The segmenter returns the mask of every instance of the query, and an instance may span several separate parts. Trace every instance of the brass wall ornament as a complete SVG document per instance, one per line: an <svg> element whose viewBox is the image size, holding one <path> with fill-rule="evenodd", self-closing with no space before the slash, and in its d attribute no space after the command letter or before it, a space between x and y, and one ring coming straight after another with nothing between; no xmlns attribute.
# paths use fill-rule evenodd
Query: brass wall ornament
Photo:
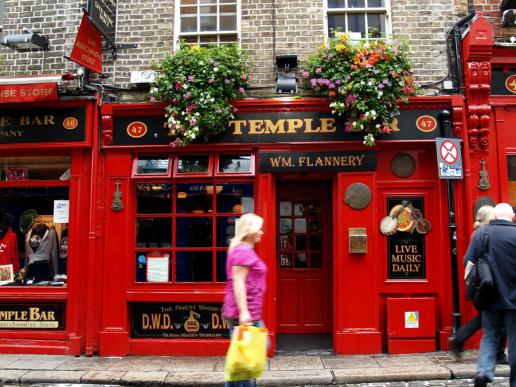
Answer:
<svg viewBox="0 0 516 387"><path fill-rule="evenodd" d="M480 162L480 164L481 168L479 174L480 174L480 178L479 182L477 186L480 190L487 190L490 188L490 184L487 171L485 168L485 163L486 163L484 159L483 158Z"/></svg>
<svg viewBox="0 0 516 387"><path fill-rule="evenodd" d="M391 162L391 169L392 173L399 177L405 178L411 176L414 172L416 167L416 163L414 159L410 154L401 152L395 155Z"/></svg>
<svg viewBox="0 0 516 387"><path fill-rule="evenodd" d="M344 202L354 209L358 210L366 208L369 204L371 200L372 196L371 191L368 186L362 183L354 183L349 185L345 193Z"/></svg>
<svg viewBox="0 0 516 387"><path fill-rule="evenodd" d="M114 198L112 203L111 208L114 211L121 211L124 207L121 197L122 196L122 192L120 190L120 184L121 184L120 180L115 181L115 185Z"/></svg>

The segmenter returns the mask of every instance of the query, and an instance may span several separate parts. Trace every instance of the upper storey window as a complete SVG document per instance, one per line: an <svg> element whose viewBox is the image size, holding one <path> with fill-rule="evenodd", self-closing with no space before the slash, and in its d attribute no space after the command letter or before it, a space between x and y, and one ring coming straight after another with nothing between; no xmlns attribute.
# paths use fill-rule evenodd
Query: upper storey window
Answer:
<svg viewBox="0 0 516 387"><path fill-rule="evenodd" d="M385 36L389 32L388 19L388 5L389 0L327 0L327 18L328 36L334 36L333 30L337 30L350 33L360 33L361 38Z"/></svg>
<svg viewBox="0 0 516 387"><path fill-rule="evenodd" d="M182 41L188 44L197 44L204 45L209 44L236 43L238 39L239 19L239 5L238 0L181 0L176 3L176 45Z"/></svg>

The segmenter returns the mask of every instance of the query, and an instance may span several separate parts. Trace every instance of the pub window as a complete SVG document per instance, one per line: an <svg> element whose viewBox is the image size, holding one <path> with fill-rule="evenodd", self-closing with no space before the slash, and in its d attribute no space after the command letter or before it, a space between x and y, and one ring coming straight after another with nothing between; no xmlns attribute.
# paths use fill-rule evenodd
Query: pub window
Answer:
<svg viewBox="0 0 516 387"><path fill-rule="evenodd" d="M67 278L69 203L69 188L71 161L70 156L50 156L48 157L0 157L0 243L4 246L0 255L0 285L5 286L66 286Z"/></svg>
<svg viewBox="0 0 516 387"><path fill-rule="evenodd" d="M176 34L176 47L180 43L205 45L212 44L237 43L238 37L240 5L238 0L181 0L176 2L176 21L175 26Z"/></svg>
<svg viewBox="0 0 516 387"><path fill-rule="evenodd" d="M425 218L424 209L424 199L420 197L400 198L387 198L387 214L392 220L389 224L390 230L384 230L390 232L387 236L387 263L388 269L387 271L388 279L393 280L401 280L426 279L425 236L430 229L430 222Z"/></svg>
<svg viewBox="0 0 516 387"><path fill-rule="evenodd" d="M366 39L384 36L390 32L390 28L388 24L388 4L389 0L327 0L327 26L328 36L333 37L335 31L337 31L360 34L361 39Z"/></svg>
<svg viewBox="0 0 516 387"><path fill-rule="evenodd" d="M220 154L218 160L218 166L217 171L219 174L226 173L239 173L248 174L252 173L253 169L253 157L249 154Z"/></svg>
<svg viewBox="0 0 516 387"><path fill-rule="evenodd" d="M168 155L139 155L134 159L133 164L133 177L155 177L160 176L166 177L170 176L171 170L171 161Z"/></svg>
<svg viewBox="0 0 516 387"><path fill-rule="evenodd" d="M254 183L250 181L221 181L216 178L204 181L136 182L136 189L136 282L212 283L226 281L225 267L226 253L229 239L234 236L235 219L243 213L254 211Z"/></svg>
<svg viewBox="0 0 516 387"><path fill-rule="evenodd" d="M509 203L514 207L512 208L516 208L516 155L512 155L507 157L508 172L509 194Z"/></svg>
<svg viewBox="0 0 516 387"><path fill-rule="evenodd" d="M176 173L180 175L191 174L206 174L206 175L210 173L210 157L207 155L178 155L177 162Z"/></svg>

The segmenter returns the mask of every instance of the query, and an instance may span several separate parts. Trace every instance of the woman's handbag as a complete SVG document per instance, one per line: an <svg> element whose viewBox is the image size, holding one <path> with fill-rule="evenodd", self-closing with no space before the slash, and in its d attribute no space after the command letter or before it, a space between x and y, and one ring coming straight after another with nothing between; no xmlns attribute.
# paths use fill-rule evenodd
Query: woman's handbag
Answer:
<svg viewBox="0 0 516 387"><path fill-rule="evenodd" d="M266 351L267 329L250 326L239 325L235 330L226 356L225 371L225 381L238 381L255 379L261 376L265 368L266 360Z"/></svg>

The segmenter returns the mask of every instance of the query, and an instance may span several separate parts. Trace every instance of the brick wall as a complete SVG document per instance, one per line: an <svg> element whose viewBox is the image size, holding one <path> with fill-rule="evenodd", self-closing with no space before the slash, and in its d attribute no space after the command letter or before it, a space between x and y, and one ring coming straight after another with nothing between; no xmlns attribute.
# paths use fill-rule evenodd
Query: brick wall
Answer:
<svg viewBox="0 0 516 387"><path fill-rule="evenodd" d="M241 47L248 53L254 69L251 78L253 95L270 95L274 86L274 55L296 54L301 62L324 41L324 0L305 1L297 0L242 0L241 35ZM0 45L1 74L11 76L55 73L71 70L78 67L62 57L70 53L82 14L81 7L86 7L86 1L48 0L37 2L33 0L5 0L4 34L20 33L22 27L29 27L48 35L52 49L47 52L18 53ZM105 84L133 90L134 86L129 83L130 71L150 69L153 61L159 61L173 46L174 2L170 0L118 0L118 18L117 43L136 43L138 48L119 50L115 61L107 51L103 56L104 70L110 77L101 81ZM448 72L445 39L454 22L467 13L467 0L427 0L423 3L410 0L392 0L391 19L393 32L396 37L407 36L417 81L421 83L434 82L444 78ZM499 2L486 0L476 2L477 9L484 11L496 26L500 19Z"/></svg>

